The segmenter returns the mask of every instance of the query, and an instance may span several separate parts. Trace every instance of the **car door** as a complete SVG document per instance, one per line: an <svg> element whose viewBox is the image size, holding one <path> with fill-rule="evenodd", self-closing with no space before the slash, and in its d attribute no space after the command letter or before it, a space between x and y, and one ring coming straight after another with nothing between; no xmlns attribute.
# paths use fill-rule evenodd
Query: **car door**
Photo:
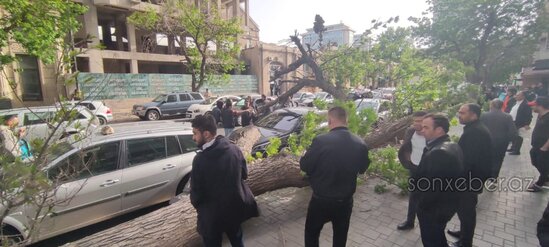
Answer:
<svg viewBox="0 0 549 247"><path fill-rule="evenodd" d="M122 172L119 167L121 144L119 140L90 147L83 150L75 152L48 170L48 177L55 183L61 184L52 193L56 203L49 216L44 219L44 224L41 224L42 230L53 234L57 232L64 232L98 222L112 217L121 211L121 186Z"/></svg>
<svg viewBox="0 0 549 247"><path fill-rule="evenodd" d="M175 115L178 110L179 102L176 94L169 94L171 95L167 95L166 100L160 107L161 111L163 116L168 116Z"/></svg>
<svg viewBox="0 0 549 247"><path fill-rule="evenodd" d="M194 101L190 95L186 93L182 94L179 94L179 100L178 110L178 114L185 114L187 110L190 106L191 105L195 103L200 103L195 101Z"/></svg>
<svg viewBox="0 0 549 247"><path fill-rule="evenodd" d="M162 136L158 137L152 137L126 140L125 151L125 167L122 178L124 182L122 187L124 195L122 203L124 210L130 210L168 200L174 195L165 191L166 189L174 180L180 167L181 160L179 156L181 152L177 139L173 136Z"/></svg>

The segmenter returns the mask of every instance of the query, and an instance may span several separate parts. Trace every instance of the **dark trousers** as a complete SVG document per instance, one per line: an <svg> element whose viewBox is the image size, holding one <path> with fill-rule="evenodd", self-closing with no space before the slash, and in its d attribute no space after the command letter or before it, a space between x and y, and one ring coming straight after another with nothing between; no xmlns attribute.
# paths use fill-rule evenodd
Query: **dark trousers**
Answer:
<svg viewBox="0 0 549 247"><path fill-rule="evenodd" d="M544 182L545 183L548 181L549 169L549 152L544 152L536 148L533 147L530 151L531 163L532 161L533 166L537 169L540 174L540 175L536 183L536 185L541 186L539 187L544 186Z"/></svg>
<svg viewBox="0 0 549 247"><path fill-rule="evenodd" d="M419 195L417 191L410 191L409 194L409 198L408 211L406 221L409 223L415 223L417 205L418 199L418 195Z"/></svg>
<svg viewBox="0 0 549 247"><path fill-rule="evenodd" d="M243 236L241 225L232 229L227 229L225 232L231 244L231 246L236 247L242 247L244 246L242 238ZM205 247L221 247L222 245L222 233L221 231L218 235L214 236L202 236L203 240L203 243Z"/></svg>
<svg viewBox="0 0 549 247"><path fill-rule="evenodd" d="M447 239L444 232L448 221L452 218L450 217L444 217L447 219L442 219L435 216L430 212L418 211L417 215L419 220L420 228L421 239L424 247L448 247Z"/></svg>
<svg viewBox="0 0 549 247"><path fill-rule="evenodd" d="M512 140L512 144L511 148L512 152L519 153L521 149L523 141L523 137L520 136L520 133L519 136L518 134L514 140ZM518 127L517 128L518 130Z"/></svg>
<svg viewBox="0 0 549 247"><path fill-rule="evenodd" d="M478 194L474 192L464 192L460 194L459 208L458 206L457 214L460 221L460 231L461 237L460 239L464 247L471 247L472 245L476 223L476 206L478 202Z"/></svg>
<svg viewBox="0 0 549 247"><path fill-rule="evenodd" d="M505 157L508 144L507 142L502 142L504 143L494 143L494 151L492 171L492 175L491 177L495 179L499 177L499 174Z"/></svg>
<svg viewBox="0 0 549 247"><path fill-rule="evenodd" d="M344 200L334 200L322 198L313 195L310 201L307 213L305 228L305 247L315 247L319 246L319 237L324 224L328 222L332 222L333 234L333 247L343 247L346 245L347 237L350 221L350 217L352 212L353 202L352 198Z"/></svg>

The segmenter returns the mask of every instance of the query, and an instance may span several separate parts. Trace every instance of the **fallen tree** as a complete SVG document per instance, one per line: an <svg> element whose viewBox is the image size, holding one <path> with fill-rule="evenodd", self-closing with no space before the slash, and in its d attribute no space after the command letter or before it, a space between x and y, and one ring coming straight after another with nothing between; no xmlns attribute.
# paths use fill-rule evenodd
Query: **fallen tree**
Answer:
<svg viewBox="0 0 549 247"><path fill-rule="evenodd" d="M200 239L196 229L196 212L192 206L188 196L183 196L178 202L150 213L89 236L65 246L193 246L200 243ZM256 197L263 193L289 187L304 187L308 185L307 180L302 176L299 166L299 157L283 152L274 156L254 162L249 167L249 175L247 182ZM408 118L400 120L377 132L371 137L366 138L367 142L372 144L371 148L376 148L391 143L410 123ZM245 133L236 142L244 153L249 153L253 145L259 138L258 130L253 129Z"/></svg>

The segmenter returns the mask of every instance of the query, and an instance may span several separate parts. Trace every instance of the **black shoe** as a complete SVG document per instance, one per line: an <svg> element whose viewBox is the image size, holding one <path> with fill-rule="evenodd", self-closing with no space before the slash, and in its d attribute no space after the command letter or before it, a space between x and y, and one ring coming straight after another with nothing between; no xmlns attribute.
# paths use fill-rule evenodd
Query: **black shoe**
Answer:
<svg viewBox="0 0 549 247"><path fill-rule="evenodd" d="M458 231L448 230L447 229L447 233L451 236L456 238L460 238L461 236L461 234L459 230Z"/></svg>
<svg viewBox="0 0 549 247"><path fill-rule="evenodd" d="M413 229L415 224L413 222L405 221L407 222L403 222L403 223L398 225L397 228L399 230L408 230Z"/></svg>
<svg viewBox="0 0 549 247"><path fill-rule="evenodd" d="M506 150L508 152L512 152L514 150L511 148Z"/></svg>
<svg viewBox="0 0 549 247"><path fill-rule="evenodd" d="M542 188L539 186L535 184L533 184L526 190L529 192L538 192L542 191Z"/></svg>
<svg viewBox="0 0 549 247"><path fill-rule="evenodd" d="M515 151L511 152L510 151L509 155L520 155L520 152L513 152Z"/></svg>
<svg viewBox="0 0 549 247"><path fill-rule="evenodd" d="M464 245L460 242L462 241L459 241L452 243L448 246L451 247L461 247Z"/></svg>

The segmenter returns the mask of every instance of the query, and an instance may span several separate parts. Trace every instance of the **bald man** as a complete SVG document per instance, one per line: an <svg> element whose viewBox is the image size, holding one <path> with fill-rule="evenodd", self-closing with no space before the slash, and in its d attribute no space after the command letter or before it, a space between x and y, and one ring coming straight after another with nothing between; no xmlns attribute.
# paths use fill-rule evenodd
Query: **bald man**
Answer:
<svg viewBox="0 0 549 247"><path fill-rule="evenodd" d="M365 172L369 165L368 149L363 140L349 131L347 127L347 113L342 107L334 107L328 111L328 123L330 132L316 137L307 151L300 161L300 167L308 176L313 192L308 209L305 228L305 247L319 246L319 236L324 224L332 221L333 231L333 246L345 246L353 204L353 195L356 189L357 175Z"/></svg>

